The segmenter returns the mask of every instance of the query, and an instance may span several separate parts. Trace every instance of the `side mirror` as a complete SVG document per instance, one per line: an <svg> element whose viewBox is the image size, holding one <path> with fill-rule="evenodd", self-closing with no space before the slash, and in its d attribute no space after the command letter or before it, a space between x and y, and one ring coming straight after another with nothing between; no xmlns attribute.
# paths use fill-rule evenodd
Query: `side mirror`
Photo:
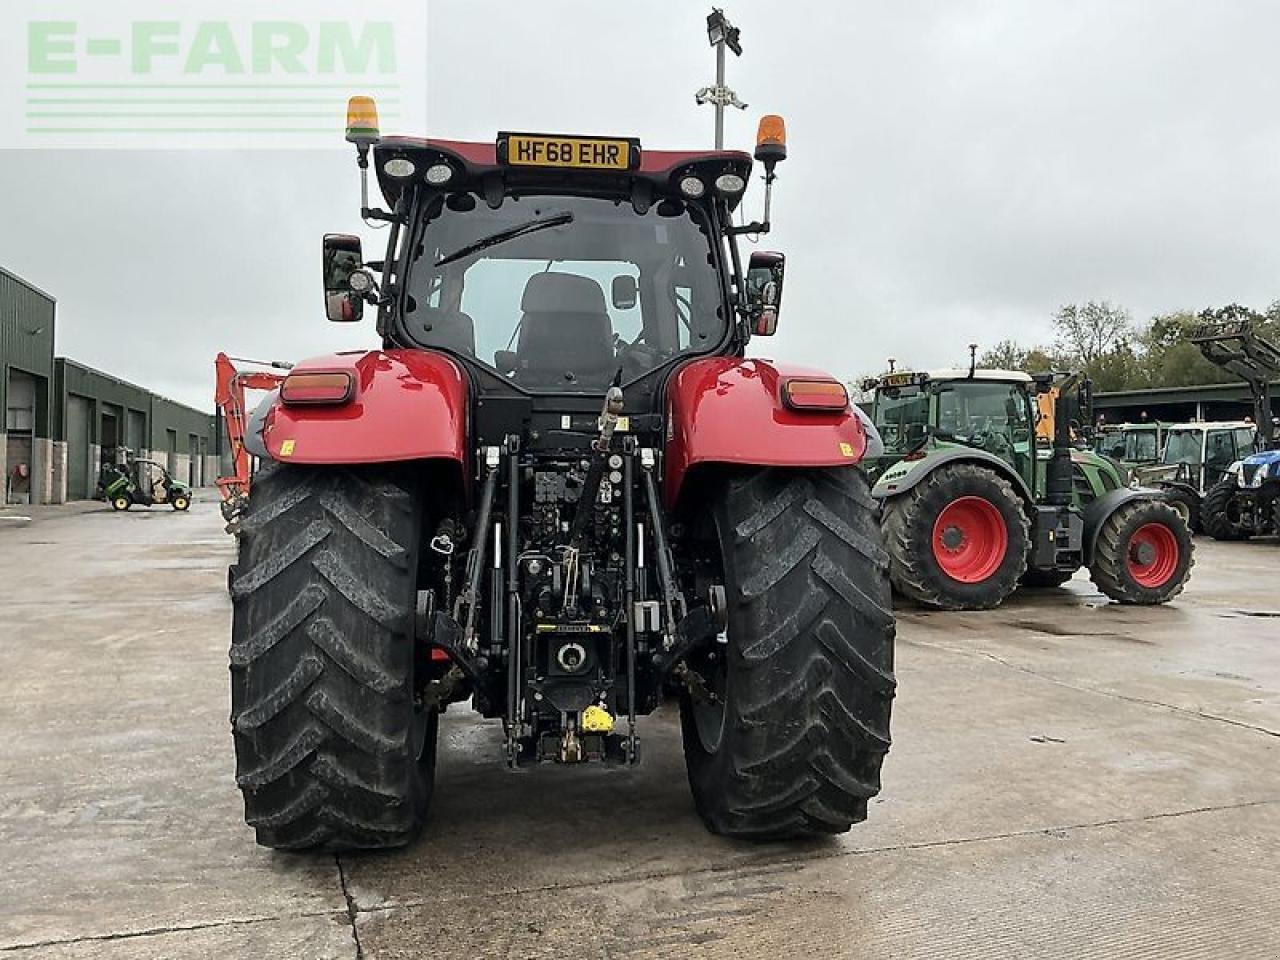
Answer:
<svg viewBox="0 0 1280 960"><path fill-rule="evenodd" d="M331 234L323 237L323 275L327 318L333 322L357 322L363 318L364 297L353 288L352 275L363 274L364 265L360 238L351 235Z"/></svg>
<svg viewBox="0 0 1280 960"><path fill-rule="evenodd" d="M612 303L615 309L622 310L629 310L634 308L638 301L638 288L635 278L627 273L615 277L612 283Z"/></svg>
<svg viewBox="0 0 1280 960"><path fill-rule="evenodd" d="M785 256L779 253L767 252L756 252L751 255L746 282L746 303L748 315L752 324L752 334L759 336L771 336L775 334L781 305L785 270Z"/></svg>

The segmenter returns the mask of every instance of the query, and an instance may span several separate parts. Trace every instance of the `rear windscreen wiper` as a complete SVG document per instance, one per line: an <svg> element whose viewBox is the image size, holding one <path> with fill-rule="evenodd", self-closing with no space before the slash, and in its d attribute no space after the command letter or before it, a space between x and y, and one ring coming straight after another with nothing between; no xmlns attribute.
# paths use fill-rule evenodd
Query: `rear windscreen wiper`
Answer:
<svg viewBox="0 0 1280 960"><path fill-rule="evenodd" d="M439 267L455 262L492 247L520 237L547 229L572 223L575 218L571 212L566 212L548 218L531 221L496 233L467 245L437 261L434 266Z"/></svg>

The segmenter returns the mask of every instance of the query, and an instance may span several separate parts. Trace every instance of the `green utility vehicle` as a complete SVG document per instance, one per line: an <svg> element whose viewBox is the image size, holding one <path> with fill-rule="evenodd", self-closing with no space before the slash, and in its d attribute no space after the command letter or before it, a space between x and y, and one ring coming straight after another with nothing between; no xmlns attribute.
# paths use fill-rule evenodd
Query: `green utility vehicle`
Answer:
<svg viewBox="0 0 1280 960"><path fill-rule="evenodd" d="M1058 586L1086 566L1101 592L1124 604L1159 604L1181 592L1193 563L1191 534L1184 520L1158 490L1130 487L1115 462L1075 445L1091 401L1089 384L1077 376L970 369L919 373L894 373L863 385L875 393L873 417L883 448L868 465L875 482L873 494L884 502L883 519L894 587L905 597L925 605L945 609L987 609L998 605L1022 583L1031 586ZM1037 399L1052 396L1052 442L1037 440Z"/></svg>
<svg viewBox="0 0 1280 960"><path fill-rule="evenodd" d="M101 484L105 498L115 511L125 511L135 505L148 506L168 504L176 511L188 511L191 501L191 488L175 479L165 466L151 460L130 458L125 465L104 469Z"/></svg>

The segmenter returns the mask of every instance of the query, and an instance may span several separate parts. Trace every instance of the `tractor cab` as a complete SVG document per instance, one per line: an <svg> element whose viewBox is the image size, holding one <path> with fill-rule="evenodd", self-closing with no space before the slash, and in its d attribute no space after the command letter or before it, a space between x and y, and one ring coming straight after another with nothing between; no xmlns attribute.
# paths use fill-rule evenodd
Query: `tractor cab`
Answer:
<svg viewBox="0 0 1280 960"><path fill-rule="evenodd" d="M1165 446L1168 427L1160 422L1144 423L1126 423L1107 426L1099 430L1095 438L1094 449L1100 454L1119 463L1127 469L1160 463Z"/></svg>
<svg viewBox="0 0 1280 960"><path fill-rule="evenodd" d="M629 137L585 137L502 132L491 144L375 136L359 112L372 106L355 103L348 135L372 160L388 211L363 210L365 216L391 224L386 259L366 264L358 238L338 234L325 237L326 304L331 321L359 321L367 304L377 309L378 330L389 346L444 354L460 365L477 394L488 400L475 411L482 441L500 443L516 423L534 424L539 438L564 437L562 424L598 412L608 390L618 387L632 432L659 425L644 416L660 413L664 383L675 366L699 356L740 355L748 338L775 332L786 264L782 254L755 252L744 266L736 237L767 232L769 223L734 225L751 173L753 156L737 151L681 152L647 150ZM781 118L765 118L755 156L765 164L767 185L786 148Z"/></svg>
<svg viewBox="0 0 1280 960"><path fill-rule="evenodd" d="M1003 461L1030 486L1035 482L1037 416L1033 378L1024 372L997 370L975 370L972 375L960 370L939 370L926 372L889 374L869 384L875 392L873 420L884 444L885 455L870 467L878 477L897 460L910 464L922 459L926 451L969 449L983 451Z"/></svg>
<svg viewBox="0 0 1280 960"><path fill-rule="evenodd" d="M1133 473L1142 483L1165 479L1176 479L1188 484L1202 494L1225 477L1233 464L1250 455L1254 449L1255 427L1244 421L1173 424L1166 427L1166 441L1161 455L1155 466L1139 467Z"/></svg>

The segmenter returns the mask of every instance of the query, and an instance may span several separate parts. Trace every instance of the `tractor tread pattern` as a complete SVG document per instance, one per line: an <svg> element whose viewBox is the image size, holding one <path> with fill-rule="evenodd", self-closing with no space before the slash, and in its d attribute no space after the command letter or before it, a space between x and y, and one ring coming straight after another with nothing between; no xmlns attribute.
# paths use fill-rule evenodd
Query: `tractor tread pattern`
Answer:
<svg viewBox="0 0 1280 960"><path fill-rule="evenodd" d="M709 753L702 745L687 696L682 706L686 757L696 805L707 826L719 834L763 840L841 833L865 818L868 800L880 790L879 770L889 746L889 718L894 691L893 650L895 623L890 607L887 555L880 544L879 509L859 469L811 470L764 468L731 475L715 505L730 595L730 671L733 693L727 698L724 733L718 749Z"/></svg>
<svg viewBox="0 0 1280 960"><path fill-rule="evenodd" d="M421 828L430 791L429 760L434 760L434 721L429 726L423 762L413 756L412 639L418 521L415 498L378 468L336 469L269 464L259 472L241 534L239 570L233 587L232 724L237 756L237 782L243 791L246 822L255 828L259 844L283 850L381 848L406 844Z"/></svg>
<svg viewBox="0 0 1280 960"><path fill-rule="evenodd" d="M1227 476L1209 489L1205 494L1200 505L1199 518L1202 529L1214 539L1220 541L1241 541L1250 539L1253 531L1231 519L1229 509L1230 502L1237 494L1239 489L1236 479L1232 476Z"/></svg>
<svg viewBox="0 0 1280 960"><path fill-rule="evenodd" d="M1007 479L988 468L968 462L940 466L909 490L887 501L885 505L884 528L888 552L891 559L890 573L893 587L906 598L924 606L949 610L994 608L1004 601L1016 588L1027 567L1030 526L1021 498ZM933 558L933 531L940 507L960 496L979 494L1005 508L1001 514L1014 518L1015 528L1008 531L1011 560L977 589L957 590L959 586L942 572Z"/></svg>

